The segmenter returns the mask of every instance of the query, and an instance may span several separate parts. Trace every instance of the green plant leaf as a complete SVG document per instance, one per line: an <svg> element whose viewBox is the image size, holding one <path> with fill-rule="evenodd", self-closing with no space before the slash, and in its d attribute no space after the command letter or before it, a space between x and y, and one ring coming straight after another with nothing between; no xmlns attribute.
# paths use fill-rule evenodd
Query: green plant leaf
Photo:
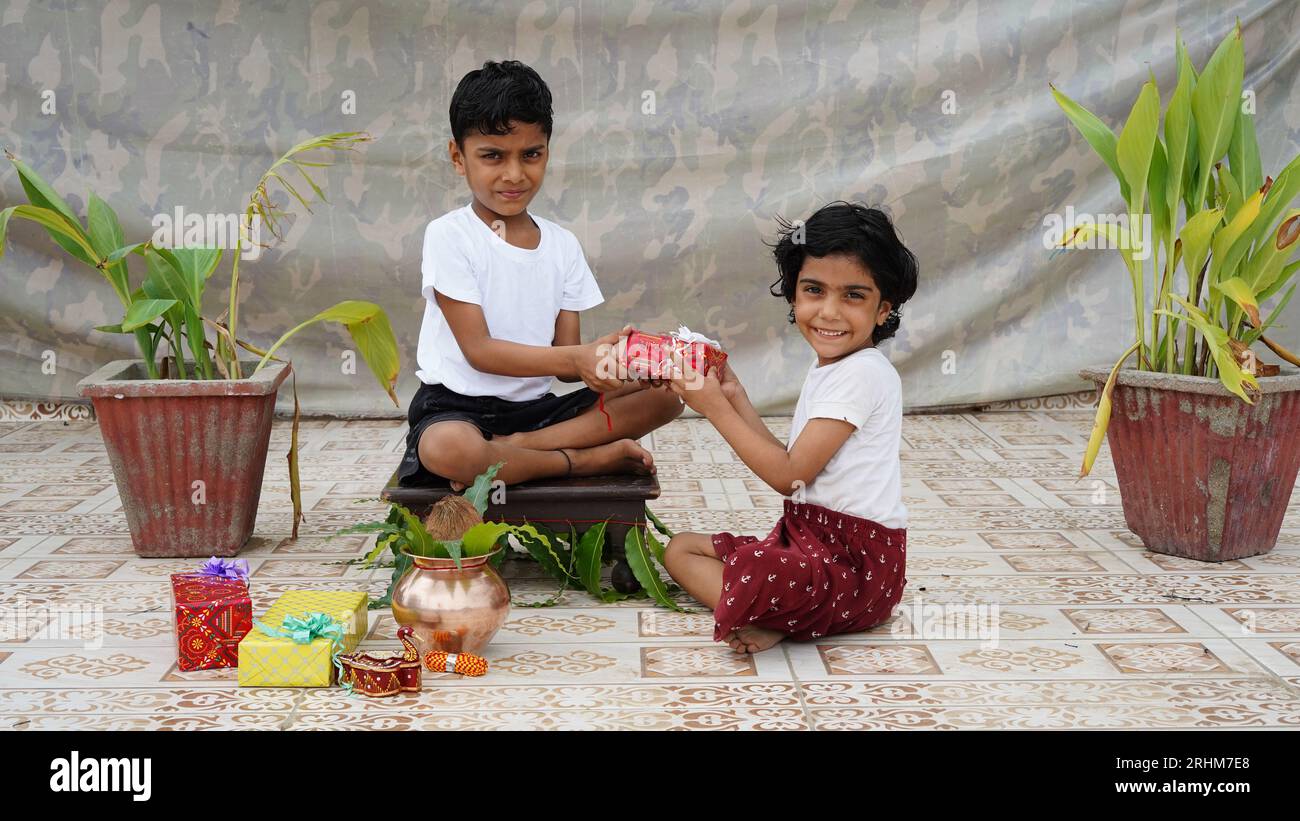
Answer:
<svg viewBox="0 0 1300 821"><path fill-rule="evenodd" d="M123 321L116 332L124 333L132 332L136 329L150 324L160 316L177 304L175 299L146 299L132 302L125 314Z"/></svg>
<svg viewBox="0 0 1300 821"><path fill-rule="evenodd" d="M1117 162L1131 192L1127 198L1130 214L1145 214L1145 197L1158 125L1160 107L1158 91L1154 82L1147 81L1142 87L1117 142L1116 152Z"/></svg>
<svg viewBox="0 0 1300 821"><path fill-rule="evenodd" d="M473 504L480 517L484 516L489 505L491 488L493 482L500 469L504 466L505 462L498 462L488 468L476 477L473 483L465 491L462 495Z"/></svg>
<svg viewBox="0 0 1300 821"><path fill-rule="evenodd" d="M1244 69L1244 59L1239 25L1225 37L1207 63L1192 92L1192 109L1197 128L1199 171L1200 178L1198 190L1205 191L1211 170L1228 149L1240 106Z"/></svg>
<svg viewBox="0 0 1300 821"><path fill-rule="evenodd" d="M1223 210L1217 208L1199 212L1189 219L1180 232L1185 270L1188 274L1189 280L1199 276L1208 256L1211 242L1215 232L1223 217Z"/></svg>
<svg viewBox="0 0 1300 821"><path fill-rule="evenodd" d="M1253 115L1246 113L1241 105L1237 106L1238 114L1228 151L1229 164L1236 179L1240 181L1243 190L1257 190L1263 183L1263 179Z"/></svg>
<svg viewBox="0 0 1300 821"><path fill-rule="evenodd" d="M644 528L645 541L656 561L661 566L665 566L665 546L657 540L650 528Z"/></svg>
<svg viewBox="0 0 1300 821"><path fill-rule="evenodd" d="M568 571L550 539L545 535L539 532L537 528L531 525L514 526L511 532L525 549L549 575L558 580L562 580L568 577Z"/></svg>
<svg viewBox="0 0 1300 821"><path fill-rule="evenodd" d="M652 562L642 538L642 529L634 526L629 528L625 540L625 548L628 564L643 589L657 602L661 605L680 612L681 608L669 594L655 566Z"/></svg>
<svg viewBox="0 0 1300 821"><path fill-rule="evenodd" d="M607 520L590 527L582 534L574 550L575 562L578 578L587 592L594 596L600 597L602 592L601 579L601 564L606 538Z"/></svg>
<svg viewBox="0 0 1300 821"><path fill-rule="evenodd" d="M645 514L647 518L661 534L670 539L675 535L673 531L666 527L659 518L655 515L648 505L645 509Z"/></svg>
<svg viewBox="0 0 1300 821"><path fill-rule="evenodd" d="M331 321L343 324L350 334L363 358L395 405L399 405L394 389L400 366L398 348L387 315L379 306L369 302L350 300L338 303L295 327L281 336L269 349L257 367L257 371L268 362L277 349L302 328L317 322Z"/></svg>
<svg viewBox="0 0 1300 821"><path fill-rule="evenodd" d="M1117 159L1117 139L1113 131L1094 115L1049 83L1049 87L1055 100L1079 132L1113 172L1120 186L1121 194L1127 203L1130 195L1129 185Z"/></svg>
<svg viewBox="0 0 1300 821"><path fill-rule="evenodd" d="M1261 322L1258 301L1249 284L1239 277L1233 277L1218 283L1212 283L1212 287L1231 299L1244 310L1254 326L1258 327Z"/></svg>
<svg viewBox="0 0 1300 821"><path fill-rule="evenodd" d="M11 217L17 216L35 222L43 227L53 240L76 258L92 267L96 266L94 250L81 232L79 227L71 223L55 210L34 205L16 205L0 211L0 258L3 257L7 225Z"/></svg>
<svg viewBox="0 0 1300 821"><path fill-rule="evenodd" d="M1278 283L1278 275L1284 271L1283 265L1294 250L1300 246L1297 242L1300 237L1300 209L1294 209L1286 213L1275 234L1263 241L1245 264L1243 277L1253 289L1261 293L1261 300L1265 298L1265 292L1272 293L1284 286L1289 277L1284 277Z"/></svg>
<svg viewBox="0 0 1300 821"><path fill-rule="evenodd" d="M461 541L465 556L476 556L485 555L495 550L498 543L502 536L514 530L514 526L508 523L490 522L484 522L468 528L461 536Z"/></svg>
<svg viewBox="0 0 1300 821"><path fill-rule="evenodd" d="M1191 95L1194 82L1194 71L1182 42L1181 35L1177 35L1178 82L1165 114L1164 131L1167 159L1166 192L1165 201L1172 212L1171 228L1176 226L1177 207L1182 195L1182 187L1188 160L1188 148L1191 138Z"/></svg>
<svg viewBox="0 0 1300 821"><path fill-rule="evenodd" d="M1296 288L1296 284L1292 284L1286 293L1270 313L1269 317L1264 321L1263 325L1248 332L1243 337L1243 342L1249 347L1265 333L1282 314L1286 306L1289 302ZM1296 266L1300 266L1299 261Z"/></svg>

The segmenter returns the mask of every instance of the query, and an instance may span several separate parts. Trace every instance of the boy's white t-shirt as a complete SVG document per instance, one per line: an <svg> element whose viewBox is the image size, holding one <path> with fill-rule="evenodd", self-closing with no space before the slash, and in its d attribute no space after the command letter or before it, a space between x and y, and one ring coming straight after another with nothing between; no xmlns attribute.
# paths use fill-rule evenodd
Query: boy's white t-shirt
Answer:
<svg viewBox="0 0 1300 821"><path fill-rule="evenodd" d="M577 238L568 229L531 214L541 233L539 247L529 250L510 245L498 235L467 205L431 221L425 231L422 261L422 294L426 300L417 353L418 376L425 384L442 384L451 390L467 396L492 396L514 401L534 399L549 393L552 376L518 377L484 373L468 364L434 297L434 290L454 299L477 304L482 308L491 337L534 346L552 346L556 323L560 310L582 311L601 304L604 300Z"/></svg>
<svg viewBox="0 0 1300 821"><path fill-rule="evenodd" d="M805 425L813 418L832 418L850 422L856 429L804 491L802 501L873 521L890 528L907 528L907 514L902 498L900 451L902 420L901 380L886 355L871 346L826 366L811 365L796 405L787 450L792 449Z"/></svg>

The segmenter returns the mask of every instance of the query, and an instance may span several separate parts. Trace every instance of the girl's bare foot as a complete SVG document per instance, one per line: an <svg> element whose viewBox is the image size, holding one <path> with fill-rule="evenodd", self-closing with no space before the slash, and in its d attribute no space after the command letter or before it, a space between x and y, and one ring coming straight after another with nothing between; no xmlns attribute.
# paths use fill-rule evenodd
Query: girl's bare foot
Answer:
<svg viewBox="0 0 1300 821"><path fill-rule="evenodd" d="M566 449L571 461L572 469L571 475L582 476L622 473L654 474L655 470L652 454L632 439L622 439L613 442L588 448L572 448Z"/></svg>
<svg viewBox="0 0 1300 821"><path fill-rule="evenodd" d="M744 644L739 638L735 630L725 635L723 639L734 652L739 653L743 653L747 652Z"/></svg>
<svg viewBox="0 0 1300 821"><path fill-rule="evenodd" d="M746 625L736 629L733 634L742 648L736 651L751 654L761 652L775 646L787 636L780 631ZM736 649L734 644L732 650Z"/></svg>

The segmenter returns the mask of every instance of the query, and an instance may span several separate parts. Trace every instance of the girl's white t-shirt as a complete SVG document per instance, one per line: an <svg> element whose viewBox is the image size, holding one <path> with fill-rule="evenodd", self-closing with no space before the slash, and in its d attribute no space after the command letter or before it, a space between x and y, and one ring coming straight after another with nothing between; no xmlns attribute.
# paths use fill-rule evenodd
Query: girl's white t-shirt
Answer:
<svg viewBox="0 0 1300 821"><path fill-rule="evenodd" d="M792 449L805 425L813 418L841 419L854 425L855 430L803 492L801 501L875 521L889 528L907 528L907 510L902 500L900 453L902 418L901 380L886 355L871 346L828 365L818 367L815 361L809 370L796 405L787 450ZM800 501L797 494L790 498Z"/></svg>
<svg viewBox="0 0 1300 821"><path fill-rule="evenodd" d="M425 384L442 384L451 390L467 396L493 396L512 401L535 399L549 393L553 376L515 377L480 372L467 362L434 297L435 290L451 298L481 306L491 338L538 346L551 346L560 310L583 311L605 301L577 238L570 231L548 220L531 214L541 233L539 247L529 250L510 245L488 226L468 204L431 221L425 231L422 260L422 294L426 300L417 352L418 376Z"/></svg>

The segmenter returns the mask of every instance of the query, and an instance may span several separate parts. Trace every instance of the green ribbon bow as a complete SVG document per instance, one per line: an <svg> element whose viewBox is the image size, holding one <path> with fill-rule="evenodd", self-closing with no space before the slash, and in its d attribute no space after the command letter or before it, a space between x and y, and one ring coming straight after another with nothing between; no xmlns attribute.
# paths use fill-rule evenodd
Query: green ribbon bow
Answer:
<svg viewBox="0 0 1300 821"><path fill-rule="evenodd" d="M343 682L344 672L338 657L342 650L342 643L345 633L342 623L328 614L321 612L305 612L300 616L287 616L283 619L279 628L272 628L258 620L254 620L255 627L266 636L287 638L298 644L309 644L317 638L330 639L332 648L331 661L338 674L338 679L346 691L351 691L352 687Z"/></svg>

